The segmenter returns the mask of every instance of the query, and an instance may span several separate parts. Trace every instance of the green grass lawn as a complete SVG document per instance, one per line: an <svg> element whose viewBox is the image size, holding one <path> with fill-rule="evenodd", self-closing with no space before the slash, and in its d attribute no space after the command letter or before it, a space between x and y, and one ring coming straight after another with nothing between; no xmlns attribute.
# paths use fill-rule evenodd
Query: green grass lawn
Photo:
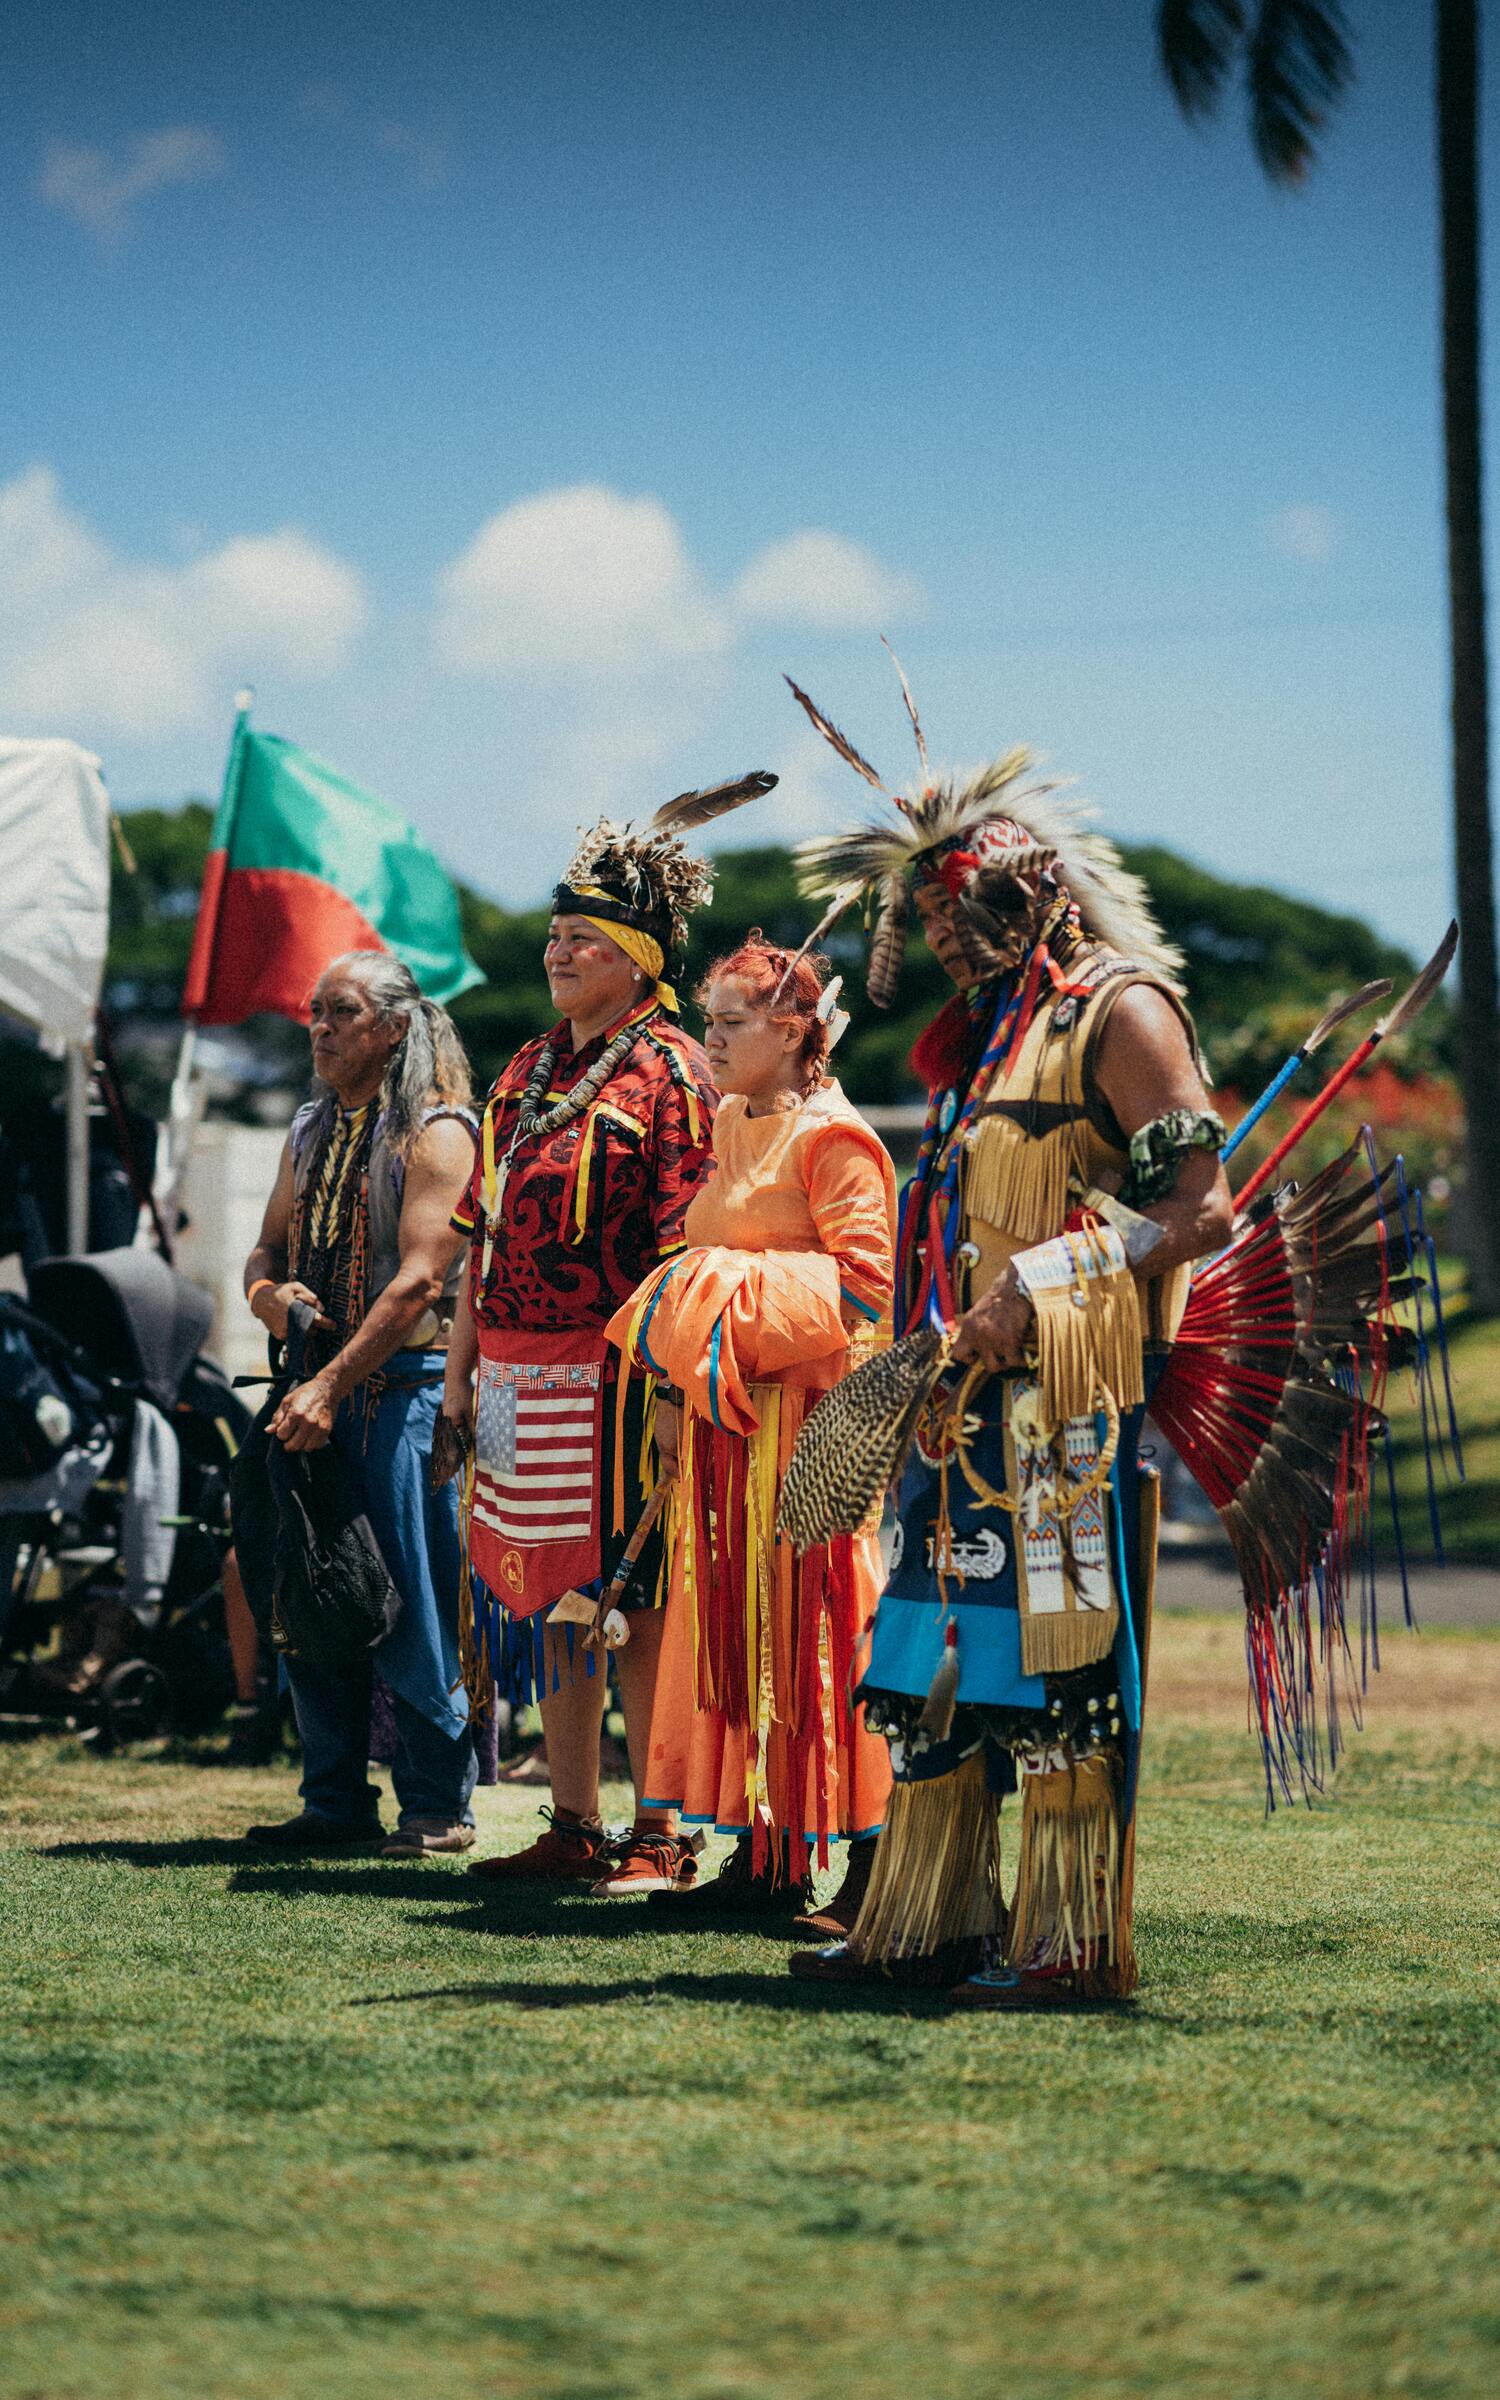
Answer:
<svg viewBox="0 0 1500 2400"><path fill-rule="evenodd" d="M66 1742L0 1746L6 1850L0 1868L0 2389L8 2395L255 2395L258 2399L759 2400L863 2394L932 2396L1490 2394L1500 2382L1495 1833L1500 1792L1500 1641L1423 1638L1390 1663L1365 1736L1327 1804L1261 1820L1231 1627L1175 1620L1158 1637L1156 1732L1142 1804L1138 1932L1145 1986L1134 2008L1028 2019L959 2016L924 1996L820 1994L789 1981L782 1944L752 1935L656 1933L636 1904L486 1893L452 1864L265 1861L235 1839L246 1822L292 1802L291 1776L167 1757L99 1759ZM538 1795L481 1793L486 1838L519 1839Z"/></svg>
<svg viewBox="0 0 1500 2400"><path fill-rule="evenodd" d="M1452 1385L1463 1446L1466 1481L1457 1482L1436 1461L1435 1478L1445 1552L1455 1563L1500 1567L1500 1319L1477 1320L1463 1308L1461 1286L1445 1294L1453 1314L1450 1327ZM1393 1378L1389 1401L1404 1531L1415 1556L1431 1556L1425 1457L1420 1434L1420 1419L1401 1376ZM1383 1549L1389 1549L1389 1510L1383 1492L1377 1492L1376 1530ZM1448 1430L1439 1368L1439 1403L1445 1440Z"/></svg>

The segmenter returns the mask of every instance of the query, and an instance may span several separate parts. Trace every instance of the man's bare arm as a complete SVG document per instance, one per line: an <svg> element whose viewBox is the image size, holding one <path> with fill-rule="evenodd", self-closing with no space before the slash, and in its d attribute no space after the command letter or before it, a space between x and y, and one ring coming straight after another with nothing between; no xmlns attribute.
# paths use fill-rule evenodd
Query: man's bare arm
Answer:
<svg viewBox="0 0 1500 2400"><path fill-rule="evenodd" d="M442 1117L419 1134L407 1164L399 1233L400 1262L396 1273L347 1342L323 1370L287 1396L271 1427L289 1450L319 1447L328 1439L339 1402L399 1350L426 1310L436 1304L461 1239L449 1222L473 1170L473 1144L467 1129L459 1120Z"/></svg>
<svg viewBox="0 0 1500 2400"><path fill-rule="evenodd" d="M285 1340L290 1306L298 1300L319 1311L319 1321L326 1327L329 1321L321 1315L321 1298L300 1281L287 1278L289 1230L294 1191L290 1136L281 1152L276 1180L266 1206L259 1239L246 1260L243 1272L243 1286L252 1312L276 1340Z"/></svg>
<svg viewBox="0 0 1500 2400"><path fill-rule="evenodd" d="M1127 1138L1171 1110L1202 1114L1212 1110L1212 1100L1195 1061L1185 1025L1165 995L1149 986L1137 985L1125 990L1108 1018L1099 1044L1097 1083ZM1145 1281L1223 1246L1231 1230L1234 1207L1226 1174L1217 1152L1199 1148L1184 1153L1172 1191L1139 1212L1163 1228L1164 1236L1137 1271Z"/></svg>

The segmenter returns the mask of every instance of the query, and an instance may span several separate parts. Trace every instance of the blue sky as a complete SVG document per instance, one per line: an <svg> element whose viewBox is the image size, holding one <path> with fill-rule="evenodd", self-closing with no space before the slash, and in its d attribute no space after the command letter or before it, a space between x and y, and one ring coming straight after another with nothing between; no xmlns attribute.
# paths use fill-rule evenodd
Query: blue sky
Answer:
<svg viewBox="0 0 1500 2400"><path fill-rule="evenodd" d="M99 751L120 804L215 788L235 685L256 685L256 716L405 806L458 871L506 901L539 897L580 818L764 763L784 787L726 838L783 837L862 813L863 788L806 733L778 677L790 669L893 778L910 772L903 714L878 632L902 651L937 755L967 764L1024 738L1088 790L1110 828L1361 911L1421 947L1447 915L1446 722L1428 8L1351 0L1360 74L1305 192L1272 193L1252 166L1236 94L1213 132L1185 129L1153 67L1150 0L924 0L299 0L13 1L0 23L7 129L0 180L7 402L0 424L0 726L75 735Z"/></svg>

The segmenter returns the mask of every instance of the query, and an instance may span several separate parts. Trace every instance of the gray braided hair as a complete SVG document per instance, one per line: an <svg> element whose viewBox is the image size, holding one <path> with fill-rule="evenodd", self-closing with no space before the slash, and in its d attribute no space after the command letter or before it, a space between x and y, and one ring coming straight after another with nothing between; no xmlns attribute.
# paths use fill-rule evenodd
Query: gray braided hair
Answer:
<svg viewBox="0 0 1500 2400"><path fill-rule="evenodd" d="M401 1157L406 1155L421 1125L424 1113L435 1104L466 1108L472 1100L472 1071L458 1031L446 1008L424 996L407 965L388 951L350 951L327 962L322 975L338 974L358 984L383 1023L405 1022L405 1034L392 1056L379 1095L388 1139Z"/></svg>

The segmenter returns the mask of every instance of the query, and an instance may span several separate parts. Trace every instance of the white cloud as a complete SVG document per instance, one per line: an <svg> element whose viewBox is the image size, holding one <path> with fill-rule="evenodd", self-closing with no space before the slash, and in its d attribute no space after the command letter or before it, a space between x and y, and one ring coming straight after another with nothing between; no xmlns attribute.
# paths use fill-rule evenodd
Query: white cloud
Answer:
<svg viewBox="0 0 1500 2400"><path fill-rule="evenodd" d="M864 634L913 611L923 596L913 578L887 569L861 545L821 530L798 531L758 554L738 580L719 586L697 562L673 514L655 497L627 497L600 484L532 493L491 517L438 578L432 649L441 670L493 686L505 709L504 759L495 769L540 840L549 847L601 812L636 815L674 788L669 778L713 780L736 762L702 758L700 745L721 712L746 638L774 623ZM814 738L789 746L784 789L755 813L757 838L839 821L849 795L835 795Z"/></svg>
<svg viewBox="0 0 1500 2400"><path fill-rule="evenodd" d="M319 121L327 128L340 127L348 148L369 148L404 165L411 183L418 189L431 190L447 181L448 156L442 141L402 120L375 116L355 99L349 89L335 81L308 84L299 92L295 104L300 115Z"/></svg>
<svg viewBox="0 0 1500 2400"><path fill-rule="evenodd" d="M229 155L219 136L204 127L177 126L135 136L112 151L97 147L54 143L45 156L37 188L41 198L70 216L107 246L118 242L127 231L132 210L152 194L171 187L198 183L228 173Z"/></svg>
<svg viewBox="0 0 1500 2400"><path fill-rule="evenodd" d="M737 583L735 596L742 612L751 617L827 630L881 630L895 620L921 613L926 598L916 577L887 568L864 546L824 529L806 529L772 544L752 559Z"/></svg>
<svg viewBox="0 0 1500 2400"><path fill-rule="evenodd" d="M1341 545L1343 534L1342 523L1334 511L1320 504L1303 503L1284 507L1270 516L1264 529L1267 547L1276 555L1297 565L1322 566L1330 560Z"/></svg>
<svg viewBox="0 0 1500 2400"><path fill-rule="evenodd" d="M277 671L296 681L317 680L343 667L367 618L366 596L356 571L297 528L234 537L217 549L168 567L120 559L62 500L53 471L38 465L0 489L0 706L27 730L150 739L215 720L235 684Z"/></svg>
<svg viewBox="0 0 1500 2400"><path fill-rule="evenodd" d="M498 678L543 675L629 676L723 652L731 637L728 619L695 570L674 519L662 504L650 498L630 499L597 484L548 491L517 502L491 518L441 575L435 638L440 662L459 673Z"/></svg>
<svg viewBox="0 0 1500 2400"><path fill-rule="evenodd" d="M493 516L440 576L435 640L440 663L461 674L508 679L535 673L593 678L640 675L670 663L723 655L751 622L780 624L865 632L921 610L925 598L915 577L887 568L864 546L822 529L801 530L760 551L730 590L717 594L693 560L678 523L660 501L628 497L600 485L579 485L531 495Z"/></svg>

